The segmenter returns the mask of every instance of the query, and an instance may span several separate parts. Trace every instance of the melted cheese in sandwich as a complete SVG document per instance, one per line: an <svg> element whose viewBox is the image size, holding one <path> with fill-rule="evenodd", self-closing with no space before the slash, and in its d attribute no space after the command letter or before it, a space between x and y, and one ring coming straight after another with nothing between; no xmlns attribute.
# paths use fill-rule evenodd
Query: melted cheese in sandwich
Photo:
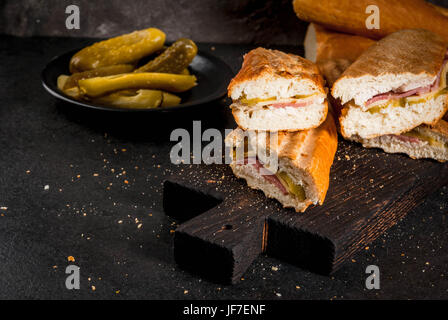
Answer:
<svg viewBox="0 0 448 320"><path fill-rule="evenodd" d="M304 99L312 97L317 95L319 93L313 93L315 94L307 95L297 95L287 99L279 99L276 97L271 97L266 99L262 99L258 98L248 99L243 95L239 100L239 102L245 105L252 106L256 105L257 104L268 104L275 101L283 100L288 101L292 101Z"/></svg>
<svg viewBox="0 0 448 320"><path fill-rule="evenodd" d="M378 112L383 109L391 107L405 107L406 105L410 105L423 103L430 100L435 99L441 95L448 93L447 83L448 63L446 63L443 70L442 70L439 87L438 89L428 93L421 95L412 96L404 98L394 99L378 105L373 106L373 107L367 110L373 114Z"/></svg>

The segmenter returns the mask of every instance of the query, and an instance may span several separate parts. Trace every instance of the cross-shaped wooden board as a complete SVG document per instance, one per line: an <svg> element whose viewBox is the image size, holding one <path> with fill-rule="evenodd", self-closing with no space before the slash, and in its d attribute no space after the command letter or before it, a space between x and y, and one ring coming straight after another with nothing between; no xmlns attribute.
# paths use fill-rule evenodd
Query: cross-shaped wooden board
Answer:
<svg viewBox="0 0 448 320"><path fill-rule="evenodd" d="M180 165L178 172L164 182L164 213L182 222L175 232L174 243L175 260L180 267L211 281L228 284L237 282L258 255L264 253L317 273L328 275L338 269L359 250L375 239L400 220L431 193L442 186L448 184L448 165L429 160L413 160L403 155L385 153L377 149L365 149L354 143L340 141L334 164L331 170L330 185L324 205L311 207L305 213L297 213L291 209L285 209L275 200L265 198L262 192L250 189L243 180L235 178L228 165Z"/></svg>

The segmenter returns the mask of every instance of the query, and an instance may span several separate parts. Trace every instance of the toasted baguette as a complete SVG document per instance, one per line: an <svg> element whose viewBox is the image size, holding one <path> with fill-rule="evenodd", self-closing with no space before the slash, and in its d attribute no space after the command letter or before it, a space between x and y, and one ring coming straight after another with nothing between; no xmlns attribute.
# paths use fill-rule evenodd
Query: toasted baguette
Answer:
<svg viewBox="0 0 448 320"><path fill-rule="evenodd" d="M416 29L418 30L401 30L386 37L370 47L352 64L344 72L332 87L332 96L340 101L343 107L339 120L342 135L348 139L352 136L357 136L363 139L368 139L387 134L398 134L409 131L422 124L435 125L448 110L447 94L436 95L428 101L408 103L403 107L396 107L390 106L375 112L369 112L373 106L365 104L369 99L379 94L391 92L403 92L433 85L440 71L443 78L447 70L445 58L447 43L438 36L426 30ZM443 73L441 70L444 65Z"/></svg>
<svg viewBox="0 0 448 320"><path fill-rule="evenodd" d="M435 80L444 60L447 49L448 43L432 32L420 29L413 30L402 30L390 35L371 46L347 69L333 86L332 95L336 98L340 98L342 105L353 99L355 104L362 107L365 102L375 95L392 91L405 91L424 86L431 85Z"/></svg>
<svg viewBox="0 0 448 320"><path fill-rule="evenodd" d="M262 190L267 197L276 199L286 207L292 207L298 212L303 212L310 204L323 204L329 185L329 180L330 168L333 162L337 147L337 134L335 124L332 116L330 113L325 122L318 128L303 131L293 132L278 132L278 145L270 148L270 152L276 153L278 157L278 170L284 172L291 178L294 183L303 187L306 197L302 202L295 196L290 193L285 195L274 185L265 180L255 168L250 164L238 164L234 161L231 165L232 170L236 176L245 179L251 188ZM230 134L226 139L227 146L236 146L243 143L244 135L240 128ZM266 150L266 143L260 143L261 139L248 141L252 145L257 145L258 150Z"/></svg>
<svg viewBox="0 0 448 320"><path fill-rule="evenodd" d="M323 78L315 64L299 56L284 53L280 51L258 48L245 55L243 64L241 69L234 79L229 83L228 94L233 99L232 112L237 123L243 130L288 131L306 130L317 127L325 120L328 110L328 104L326 100L326 91Z"/></svg>
<svg viewBox="0 0 448 320"><path fill-rule="evenodd" d="M305 130L318 127L326 118L328 111L328 102L323 97L322 100L305 107L293 108L279 108L255 106L249 107L243 104L235 103L231 104L232 113L238 126L244 130L280 131L287 131L292 132L301 130Z"/></svg>
<svg viewBox="0 0 448 320"><path fill-rule="evenodd" d="M350 61L354 61L368 48L376 42L371 39L359 36L335 32L315 23L310 23L308 27L304 43L305 53L305 58L317 63L323 60L330 60L345 59Z"/></svg>
<svg viewBox="0 0 448 320"><path fill-rule="evenodd" d="M432 5L422 0L402 0L398 1L384 0L357 0L359 1L345 0L319 1L313 0L294 0L293 4L295 12L300 19L310 22L316 22L327 28L342 32L363 36L374 39L379 39L399 30L419 28L426 29L438 34L446 40L448 40L448 18ZM369 16L365 9L370 5L374 5L378 6L380 15L380 29L368 29L366 26L366 20Z"/></svg>
<svg viewBox="0 0 448 320"><path fill-rule="evenodd" d="M440 13L444 16L447 17L448 17L448 8L443 7L435 5L431 3L428 3L432 6Z"/></svg>
<svg viewBox="0 0 448 320"><path fill-rule="evenodd" d="M251 51L244 56L244 61L241 69L237 75L232 79L228 87L228 95L234 100L240 99L243 95L248 99L267 99L272 97L283 98L289 98L300 93L304 95L319 93L325 95L324 82L315 64L297 55L289 54L276 50L271 50L262 48L258 48Z"/></svg>
<svg viewBox="0 0 448 320"><path fill-rule="evenodd" d="M448 161L448 122L441 120L435 125L433 126L422 125L412 130L408 133L404 135L385 135L370 139L353 139L359 142L366 148L380 148L389 153L404 153L415 159L430 158L442 162ZM412 139L412 137L417 137L422 136L418 139ZM409 139L409 134L411 135L411 139Z"/></svg>
<svg viewBox="0 0 448 320"><path fill-rule="evenodd" d="M389 153L404 153L415 159L428 158L443 162L448 161L448 112L442 120L438 121L434 126L422 125L412 130L412 134L423 134L428 140L414 141L410 140L406 141L406 133L404 136L390 135L384 135L370 139L364 139L357 137L351 137L351 139L362 144L365 148L380 148ZM318 63L319 67L329 86L333 84L350 64L350 61L341 59L337 60L323 60ZM337 118L340 115L341 107L337 100L330 97L330 101ZM429 144L428 139L433 139L436 143Z"/></svg>

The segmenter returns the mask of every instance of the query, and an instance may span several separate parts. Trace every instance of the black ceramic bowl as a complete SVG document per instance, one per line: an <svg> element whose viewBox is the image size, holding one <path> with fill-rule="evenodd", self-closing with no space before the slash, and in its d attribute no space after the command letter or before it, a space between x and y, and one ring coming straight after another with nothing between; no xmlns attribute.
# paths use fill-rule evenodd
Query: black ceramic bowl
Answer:
<svg viewBox="0 0 448 320"><path fill-rule="evenodd" d="M119 112L169 112L209 103L224 97L227 91L227 87L233 75L232 71L223 61L216 57L203 51L199 51L189 68L191 73L196 76L198 85L187 92L175 95L181 96L182 100L180 105L173 107L146 109L139 109L119 108L82 101L76 100L66 95L57 88L57 78L62 74L69 75L69 62L71 58L78 50L74 50L57 57L48 63L42 73L42 80L44 88L52 95L59 99L72 104L89 108Z"/></svg>

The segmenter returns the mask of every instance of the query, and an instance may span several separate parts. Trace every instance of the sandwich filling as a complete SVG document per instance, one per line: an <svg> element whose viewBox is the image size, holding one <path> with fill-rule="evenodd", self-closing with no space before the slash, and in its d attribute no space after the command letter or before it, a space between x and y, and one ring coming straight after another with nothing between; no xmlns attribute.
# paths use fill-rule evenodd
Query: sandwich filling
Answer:
<svg viewBox="0 0 448 320"><path fill-rule="evenodd" d="M408 132L397 135L387 135L389 136L399 140L403 142L414 144L427 144L432 147L440 148L444 148L448 149L448 142L445 142L435 138L435 136L431 136L426 134L417 128L416 128Z"/></svg>
<svg viewBox="0 0 448 320"><path fill-rule="evenodd" d="M244 95L239 99L235 102L236 105L249 108L261 108L259 107L267 108L271 108L276 109L289 107L293 108L297 108L306 107L315 104L322 104L326 97L322 95L316 92L316 93L308 95L296 95L290 98L282 98L272 97L265 99L255 98L251 99L247 99L245 95Z"/></svg>
<svg viewBox="0 0 448 320"><path fill-rule="evenodd" d="M269 183L274 186L284 195L289 195L293 196L302 202L306 200L306 193L303 185L294 183L293 179L285 172L281 170L278 170L277 173L265 174L261 175L260 171L263 167L265 171L268 171L260 161L257 156L253 154L245 148L244 159L243 161L235 161L235 165L252 165L263 178ZM234 149L234 155L233 159L236 160L236 149Z"/></svg>
<svg viewBox="0 0 448 320"><path fill-rule="evenodd" d="M448 69L448 60L446 57L441 68L433 84L427 86L414 89L404 92L396 92L392 91L374 96L365 102L364 107L372 114L380 112L383 109L394 107L404 107L407 105L419 104L436 98L441 95L448 93L446 80Z"/></svg>

